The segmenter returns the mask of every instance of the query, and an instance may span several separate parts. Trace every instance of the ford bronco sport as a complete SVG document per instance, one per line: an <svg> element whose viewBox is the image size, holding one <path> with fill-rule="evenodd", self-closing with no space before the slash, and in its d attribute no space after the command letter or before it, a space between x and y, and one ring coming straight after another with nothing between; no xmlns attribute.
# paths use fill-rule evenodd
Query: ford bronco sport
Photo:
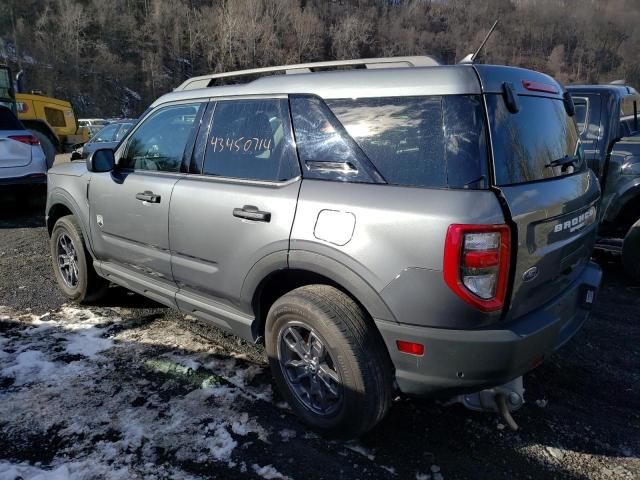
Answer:
<svg viewBox="0 0 640 480"><path fill-rule="evenodd" d="M570 339L587 318L602 275L590 258L596 236L599 183L583 161L570 98L551 77L532 71L501 66L475 65L440 66L429 57L398 57L276 67L195 77L156 101L115 150L97 150L84 163L70 162L49 171L47 217L53 265L60 288L73 301L95 299L108 280L248 339L263 342L277 386L296 413L309 425L325 433L351 437L371 429L387 413L394 393L445 398L498 386L521 376ZM217 85L227 79L247 78L245 84Z"/></svg>

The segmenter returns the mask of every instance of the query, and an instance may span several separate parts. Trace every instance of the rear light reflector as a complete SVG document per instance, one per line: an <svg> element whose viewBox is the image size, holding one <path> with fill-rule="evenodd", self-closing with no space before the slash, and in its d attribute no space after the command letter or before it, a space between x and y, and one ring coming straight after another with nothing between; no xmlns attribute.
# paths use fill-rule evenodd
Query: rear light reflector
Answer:
<svg viewBox="0 0 640 480"><path fill-rule="evenodd" d="M16 135L14 136L9 136L10 139L23 143L34 146L36 145L40 145L40 141L39 140L36 136L32 135Z"/></svg>
<svg viewBox="0 0 640 480"><path fill-rule="evenodd" d="M410 354L410 355L421 356L424 354L424 345L417 343L406 341L401 340L397 340L396 343L397 347L400 352Z"/></svg>
<svg viewBox="0 0 640 480"><path fill-rule="evenodd" d="M444 279L448 286L463 300L477 309L487 312L496 311L503 308L507 290L510 256L510 228L506 225L451 225L448 230L445 244L444 261Z"/></svg>
<svg viewBox="0 0 640 480"><path fill-rule="evenodd" d="M556 86L540 82L524 80L522 82L524 88L530 91L534 91L547 93L558 94L559 92Z"/></svg>

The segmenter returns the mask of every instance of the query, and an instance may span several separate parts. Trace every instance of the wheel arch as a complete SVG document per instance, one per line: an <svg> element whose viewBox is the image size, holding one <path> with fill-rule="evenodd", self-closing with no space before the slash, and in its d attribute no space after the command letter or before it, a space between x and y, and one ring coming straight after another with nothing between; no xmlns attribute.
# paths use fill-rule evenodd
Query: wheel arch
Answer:
<svg viewBox="0 0 640 480"><path fill-rule="evenodd" d="M73 199L68 197L63 190L57 189L49 194L49 198L47 203L46 220L47 231L50 237L57 220L65 215L72 215L76 217L80 226L85 241L85 245L93 257L90 235L85 223L85 218L80 214L81 210Z"/></svg>
<svg viewBox="0 0 640 480"><path fill-rule="evenodd" d="M606 219L606 231L610 231L613 233L618 233L624 236L628 231L640 218L640 183L625 191L620 197L617 202L618 206L613 214L610 218Z"/></svg>
<svg viewBox="0 0 640 480"><path fill-rule="evenodd" d="M307 285L318 284L331 285L348 295L367 313L373 327L376 328L373 319L396 321L392 313L375 289L358 274L336 260L314 252L298 251L290 251L288 257L288 268L283 268L282 259L287 256L287 252L269 255L255 265L245 280L242 290L241 301L256 316L252 326L252 333L255 340L264 336L266 318L270 307L279 297L296 288Z"/></svg>

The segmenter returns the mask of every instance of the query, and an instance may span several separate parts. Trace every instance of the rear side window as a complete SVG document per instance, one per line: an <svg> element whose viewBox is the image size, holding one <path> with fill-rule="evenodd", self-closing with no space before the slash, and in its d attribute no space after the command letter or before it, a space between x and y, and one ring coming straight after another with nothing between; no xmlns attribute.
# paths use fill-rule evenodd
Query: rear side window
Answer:
<svg viewBox="0 0 640 480"><path fill-rule="evenodd" d="M487 184L487 160L482 102L479 96L427 96L421 97L385 97L354 99L335 99L324 101L364 159L360 163L371 166L374 173L370 176L374 181L379 178L388 184L421 187L450 188L485 188ZM327 160L340 158L328 151ZM297 138L299 150L305 145ZM297 136L298 126L294 118Z"/></svg>
<svg viewBox="0 0 640 480"><path fill-rule="evenodd" d="M297 161L295 157L295 149L292 140L288 109L286 100L275 99L263 100L238 100L220 101L216 103L206 149L203 170L205 175L264 181L282 181L290 179L298 175Z"/></svg>
<svg viewBox="0 0 640 480"><path fill-rule="evenodd" d="M507 109L503 96L498 94L486 95L492 135L496 183L503 186L552 178L573 173L576 169L559 166L552 166L551 163L564 157L577 155L577 169L582 169L585 165L579 145L576 125L567 114L562 100L535 96L519 96L520 110L516 113L512 113Z"/></svg>
<svg viewBox="0 0 640 480"><path fill-rule="evenodd" d="M0 130L24 130L23 126L10 109L6 107L0 106Z"/></svg>

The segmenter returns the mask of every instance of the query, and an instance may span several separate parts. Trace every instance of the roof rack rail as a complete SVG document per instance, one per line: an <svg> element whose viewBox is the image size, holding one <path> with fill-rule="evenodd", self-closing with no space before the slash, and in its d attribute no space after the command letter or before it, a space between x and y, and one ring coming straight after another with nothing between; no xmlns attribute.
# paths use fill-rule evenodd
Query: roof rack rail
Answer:
<svg viewBox="0 0 640 480"><path fill-rule="evenodd" d="M277 73L293 74L304 73L309 73L316 69L322 69L357 66L363 66L368 69L385 68L420 67L438 66L441 64L437 60L429 56L400 56L395 57L360 59L328 61L259 68L211 74L190 78L177 87L174 91L182 91L209 87L214 80L226 78Z"/></svg>

